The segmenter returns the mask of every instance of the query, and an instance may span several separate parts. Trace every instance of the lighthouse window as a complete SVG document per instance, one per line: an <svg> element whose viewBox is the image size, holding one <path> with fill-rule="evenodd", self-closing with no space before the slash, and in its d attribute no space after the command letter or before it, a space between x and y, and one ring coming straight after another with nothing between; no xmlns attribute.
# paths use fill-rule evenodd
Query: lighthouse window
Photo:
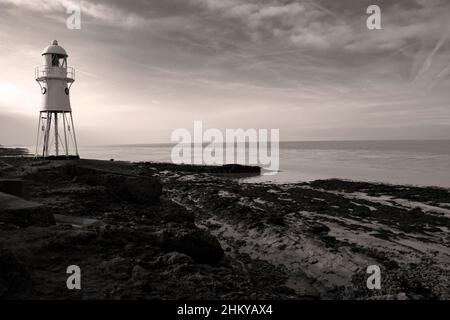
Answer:
<svg viewBox="0 0 450 320"><path fill-rule="evenodd" d="M58 67L59 65L59 58L57 54L52 54L52 66L54 67Z"/></svg>
<svg viewBox="0 0 450 320"><path fill-rule="evenodd" d="M52 54L52 67L63 67L65 68L67 64L65 56L58 54Z"/></svg>

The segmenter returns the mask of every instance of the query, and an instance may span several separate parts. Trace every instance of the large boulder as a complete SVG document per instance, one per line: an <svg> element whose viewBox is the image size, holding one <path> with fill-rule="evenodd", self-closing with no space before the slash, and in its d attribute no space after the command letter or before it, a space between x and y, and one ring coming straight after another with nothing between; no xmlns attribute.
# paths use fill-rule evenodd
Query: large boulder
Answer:
<svg viewBox="0 0 450 320"><path fill-rule="evenodd" d="M159 180L155 177L127 177L125 181L125 186L129 196L137 202L142 203L156 203L159 199L162 192L162 185Z"/></svg>
<svg viewBox="0 0 450 320"><path fill-rule="evenodd" d="M199 229L187 231L181 231L167 235L164 240L163 247L166 251L174 251L186 254L192 258L196 263L215 264L220 261L223 256L224 252L218 240L207 231Z"/></svg>
<svg viewBox="0 0 450 320"><path fill-rule="evenodd" d="M25 200L21 198L0 192L0 221L13 224L24 227L36 224L41 225L46 225L55 224L55 220L53 215L44 205L34 202Z"/></svg>
<svg viewBox="0 0 450 320"><path fill-rule="evenodd" d="M118 197L126 200L130 202L133 202L145 204L153 204L157 203L162 192L162 185L158 178L154 177L148 177L132 176L113 174L105 174L96 178L95 184L101 185L105 186L107 190L114 194Z"/></svg>
<svg viewBox="0 0 450 320"><path fill-rule="evenodd" d="M79 181L92 185L99 185L103 186L109 191L119 197L132 202L148 204L153 204L157 203L162 192L162 185L158 177L152 176L140 176L125 174L107 170L101 170L94 168L75 165L69 165L59 168L60 172L71 177L75 178Z"/></svg>
<svg viewBox="0 0 450 320"><path fill-rule="evenodd" d="M129 278L131 274L132 268L131 261L128 260L122 257L115 257L115 258L101 262L98 267L100 271L101 271L105 274L114 279L120 280L124 280Z"/></svg>
<svg viewBox="0 0 450 320"><path fill-rule="evenodd" d="M29 271L24 262L20 261L12 251L4 248L0 248L0 299L12 299L17 298L24 294L30 291L32 285Z"/></svg>
<svg viewBox="0 0 450 320"><path fill-rule="evenodd" d="M21 197L24 196L24 181L20 179L0 179L0 192L2 192L10 194Z"/></svg>

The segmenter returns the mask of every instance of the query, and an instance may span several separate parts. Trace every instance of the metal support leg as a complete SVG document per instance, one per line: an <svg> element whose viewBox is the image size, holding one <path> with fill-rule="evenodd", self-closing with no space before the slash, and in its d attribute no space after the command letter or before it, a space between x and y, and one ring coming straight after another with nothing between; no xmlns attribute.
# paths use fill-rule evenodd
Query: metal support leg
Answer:
<svg viewBox="0 0 450 320"><path fill-rule="evenodd" d="M56 112L54 112L54 122L55 146L55 150L56 156L59 156L59 143L58 126L58 113Z"/></svg>
<svg viewBox="0 0 450 320"><path fill-rule="evenodd" d="M79 156L78 151L77 143L76 138L75 127L74 129L73 120L72 114L70 111L70 115L72 127L72 131L74 139L75 146L76 156Z"/></svg>
<svg viewBox="0 0 450 320"><path fill-rule="evenodd" d="M66 119L66 113L64 112L62 113L63 121L64 135L65 151L66 156L68 156L69 155L68 144L66 129L66 124L67 126Z"/></svg>
<svg viewBox="0 0 450 320"><path fill-rule="evenodd" d="M35 153L35 157L39 156L38 155L38 151L40 139L41 123L42 116L42 112L40 112L39 115L38 127L36 143Z"/></svg>
<svg viewBox="0 0 450 320"><path fill-rule="evenodd" d="M52 116L51 112L46 111L46 125L44 138L43 151L43 157L44 157L48 156L49 138L51 126L51 116Z"/></svg>

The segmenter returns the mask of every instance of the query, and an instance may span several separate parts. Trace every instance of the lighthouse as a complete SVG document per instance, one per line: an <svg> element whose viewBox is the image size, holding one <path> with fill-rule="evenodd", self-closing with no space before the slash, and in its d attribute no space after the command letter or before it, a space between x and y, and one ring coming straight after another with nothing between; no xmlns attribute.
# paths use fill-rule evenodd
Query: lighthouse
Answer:
<svg viewBox="0 0 450 320"><path fill-rule="evenodd" d="M59 45L57 40L54 40L51 45L47 46L42 53L42 65L35 68L35 79L39 84L41 91L41 103L39 117L35 156L39 158L52 159L79 159L79 157L70 101L70 90L72 85L75 80L75 70L67 65L67 61L68 55L65 49Z"/></svg>

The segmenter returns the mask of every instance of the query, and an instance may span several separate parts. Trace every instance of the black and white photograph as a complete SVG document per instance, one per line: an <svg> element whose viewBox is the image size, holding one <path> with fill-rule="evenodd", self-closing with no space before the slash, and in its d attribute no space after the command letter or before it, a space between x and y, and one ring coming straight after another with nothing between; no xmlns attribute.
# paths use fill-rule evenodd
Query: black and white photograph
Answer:
<svg viewBox="0 0 450 320"><path fill-rule="evenodd" d="M256 315L269 320L280 311L279 303L289 306L327 301L450 300L450 2L446 0L43 0L0 0L0 300L33 300L146 301L152 304L170 302L165 318L198 319L231 316L241 319Z"/></svg>

